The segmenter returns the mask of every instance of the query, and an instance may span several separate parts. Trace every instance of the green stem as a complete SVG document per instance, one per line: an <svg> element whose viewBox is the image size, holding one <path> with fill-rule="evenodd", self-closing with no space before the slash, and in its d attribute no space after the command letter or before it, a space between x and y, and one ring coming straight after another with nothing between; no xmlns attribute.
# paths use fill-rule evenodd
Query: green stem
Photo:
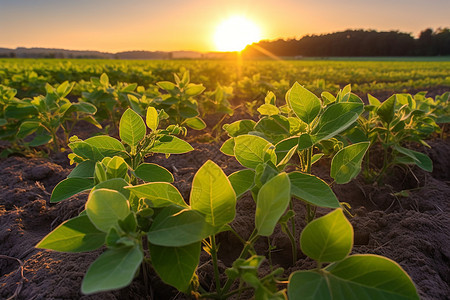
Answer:
<svg viewBox="0 0 450 300"><path fill-rule="evenodd" d="M294 262L294 265L297 260L297 244L295 240L296 229L295 220L295 215L290 219L291 223L291 228L293 237L293 241L291 240L293 256L293 264ZM292 202L292 198L289 204L290 206L290 210L294 211L293 203Z"/></svg>
<svg viewBox="0 0 450 300"><path fill-rule="evenodd" d="M210 240L211 250L210 250L212 258L214 270L214 274L216 285L216 290L218 295L221 296L222 296L222 291L220 281L220 276L218 266L217 251L217 247L215 237L215 235L211 235L213 236L210 236Z"/></svg>

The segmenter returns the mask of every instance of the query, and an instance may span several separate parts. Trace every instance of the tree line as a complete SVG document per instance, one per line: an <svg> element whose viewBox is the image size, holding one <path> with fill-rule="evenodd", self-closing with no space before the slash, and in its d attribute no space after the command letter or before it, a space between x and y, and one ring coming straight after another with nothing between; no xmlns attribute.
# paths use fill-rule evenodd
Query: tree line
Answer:
<svg viewBox="0 0 450 300"><path fill-rule="evenodd" d="M246 47L242 52L244 56L249 57L282 56L282 57L309 56L319 57L328 56L429 56L450 55L450 28L440 28L436 30L428 29L421 32L418 38L414 38L411 34L397 31L381 32L370 30L349 30L327 34L319 35L307 35L299 39L279 39L271 41L264 40Z"/></svg>

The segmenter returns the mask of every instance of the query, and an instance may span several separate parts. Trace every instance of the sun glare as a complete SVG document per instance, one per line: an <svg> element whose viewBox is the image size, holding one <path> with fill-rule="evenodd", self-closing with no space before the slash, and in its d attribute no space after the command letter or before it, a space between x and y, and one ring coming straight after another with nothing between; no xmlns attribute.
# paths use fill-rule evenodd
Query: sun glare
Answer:
<svg viewBox="0 0 450 300"><path fill-rule="evenodd" d="M261 40L261 34L260 30L256 24L249 20L243 17L239 16L235 16L230 18L226 20L218 26L215 33L214 40L216 47L218 51L240 51L244 49L247 45L252 43Z"/></svg>

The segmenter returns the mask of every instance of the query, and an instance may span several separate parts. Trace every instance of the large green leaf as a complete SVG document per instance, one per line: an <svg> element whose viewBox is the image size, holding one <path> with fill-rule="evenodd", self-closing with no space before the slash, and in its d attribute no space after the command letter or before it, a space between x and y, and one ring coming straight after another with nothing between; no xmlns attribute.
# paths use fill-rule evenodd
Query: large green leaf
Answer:
<svg viewBox="0 0 450 300"><path fill-rule="evenodd" d="M291 184L291 194L296 197L313 205L323 207L336 208L340 207L339 201L336 196L328 185L322 180L314 175L301 173L296 171L289 173L289 177Z"/></svg>
<svg viewBox="0 0 450 300"><path fill-rule="evenodd" d="M147 150L152 153L176 154L180 154L189 152L195 149L189 144L189 143L174 136L169 135L165 135L155 142L155 143L152 147Z"/></svg>
<svg viewBox="0 0 450 300"><path fill-rule="evenodd" d="M190 195L190 204L192 209L199 211L205 215L206 215L206 221L216 228L218 228L230 222L234 219L236 211L236 195L232 186L226 175L219 166L212 161L208 160L197 172L193 178L192 187Z"/></svg>
<svg viewBox="0 0 450 300"><path fill-rule="evenodd" d="M130 195L130 190L124 188L130 185L129 184L129 183L122 178L113 178L108 180L100 182L100 183L93 187L92 191L94 191L100 189L108 189L117 191L124 195L127 199L128 199Z"/></svg>
<svg viewBox="0 0 450 300"><path fill-rule="evenodd" d="M168 206L174 204L183 207L189 207L184 201L180 193L175 187L168 183L164 182L152 182L154 183L149 183L133 186L126 188L131 191L131 193L140 198L145 198L152 201L153 207L161 207Z"/></svg>
<svg viewBox="0 0 450 300"><path fill-rule="evenodd" d="M249 190L251 189L254 184L255 171L249 169L245 169L243 170L237 171L229 175L228 178L236 194L236 197L239 197Z"/></svg>
<svg viewBox="0 0 450 300"><path fill-rule="evenodd" d="M330 289L333 299L371 299L375 300L382 299L419 299L416 289L410 278L402 268L395 262L385 257L374 255L353 255L326 268L330 272L328 277Z"/></svg>
<svg viewBox="0 0 450 300"><path fill-rule="evenodd" d="M83 280L81 290L85 294L90 294L98 292L119 289L130 284L134 277L143 259L143 255L142 251L138 245L132 247L128 247L110 250L106 250L103 254L96 259L89 268Z"/></svg>
<svg viewBox="0 0 450 300"><path fill-rule="evenodd" d="M146 131L146 126L142 118L137 113L130 109L127 109L123 114L120 120L119 127L119 134L122 141L129 145L133 147L137 146L141 140L145 137Z"/></svg>
<svg viewBox="0 0 450 300"><path fill-rule="evenodd" d="M189 286L195 270L199 263L201 245L200 241L192 244L181 247L166 247L154 245L149 242L149 248L152 261L152 266L163 281L168 284L173 286L180 291L186 291Z"/></svg>
<svg viewBox="0 0 450 300"><path fill-rule="evenodd" d="M84 142L96 147L101 154L106 157L112 157L116 155L122 155L126 152L124 146L121 142L114 138L109 136L103 135L99 136L95 136L87 139Z"/></svg>
<svg viewBox="0 0 450 300"><path fill-rule="evenodd" d="M306 226L301 234L300 241L301 249L306 255L315 260L321 262L332 262L340 260L346 257L351 251L353 244L353 229L350 223L344 215L342 209L337 209L332 212L311 222Z"/></svg>
<svg viewBox="0 0 450 300"><path fill-rule="evenodd" d="M106 173L108 179L117 178L124 178L127 174L128 169L128 165L127 164L123 158L118 156L115 156L109 160L107 164Z"/></svg>
<svg viewBox="0 0 450 300"><path fill-rule="evenodd" d="M86 160L78 164L77 165L71 172L67 177L70 178L93 178L94 176L95 166L95 162L90 160Z"/></svg>
<svg viewBox="0 0 450 300"><path fill-rule="evenodd" d="M26 121L22 123L21 124L17 134L17 138L24 138L33 133L38 129L39 129L41 125L40 122L34 121Z"/></svg>
<svg viewBox="0 0 450 300"><path fill-rule="evenodd" d="M332 300L332 298L327 283L326 278L319 273L314 271L298 271L291 274L289 278L288 289L288 298L291 300ZM345 300L348 298L343 298L341 299ZM337 298L336 300L342 300L338 298Z"/></svg>
<svg viewBox="0 0 450 300"><path fill-rule="evenodd" d="M287 118L283 116L279 115L272 116L268 116L261 118L255 127L255 131L261 132L270 142L275 143L279 142L290 135L290 124Z"/></svg>
<svg viewBox="0 0 450 300"><path fill-rule="evenodd" d="M100 161L105 157L99 150L96 146L90 144L84 141L76 141L68 144L69 148L73 151L73 153L85 159L90 160L95 162Z"/></svg>
<svg viewBox="0 0 450 300"><path fill-rule="evenodd" d="M136 176L145 181L150 182L167 182L172 183L174 180L173 175L165 168L156 164L150 163L143 163L138 166L134 172Z"/></svg>
<svg viewBox="0 0 450 300"><path fill-rule="evenodd" d="M255 121L246 119L247 120L241 120L228 124L223 125L224 130L226 130L230 137L236 137L240 135L247 134L251 131L253 131L256 124L256 122Z"/></svg>
<svg viewBox="0 0 450 300"><path fill-rule="evenodd" d="M346 102L336 103L328 106L320 117L317 126L313 129L312 133L312 137L315 143L319 142L319 141L328 139L333 137L346 129L356 121L363 110L364 105L360 103Z"/></svg>
<svg viewBox="0 0 450 300"><path fill-rule="evenodd" d="M298 145L299 137L297 136L293 136L295 137L290 137L283 140L279 142L275 145L275 151L277 158L277 163L278 163L285 158L287 154L291 152L291 148L292 149Z"/></svg>
<svg viewBox="0 0 450 300"><path fill-rule="evenodd" d="M61 201L66 199L81 192L91 189L94 185L93 179L85 178L67 178L57 184L52 192L50 200L52 203Z"/></svg>
<svg viewBox="0 0 450 300"><path fill-rule="evenodd" d="M417 166L428 172L432 172L433 170L433 163L432 161L427 155L420 152L414 151L397 145L393 147L395 148L394 149L399 152L411 159L411 162L415 163ZM401 162L400 159L399 162Z"/></svg>
<svg viewBox="0 0 450 300"><path fill-rule="evenodd" d="M281 173L274 177L262 186L258 193L256 206L255 225L259 235L264 236L270 236L272 233L278 221L285 211L289 204L290 200L290 181L288 175L285 173Z"/></svg>
<svg viewBox="0 0 450 300"><path fill-rule="evenodd" d="M392 95L380 105L378 107L377 111L377 115L385 122L389 124L393 120L395 112L396 99L396 95Z"/></svg>
<svg viewBox="0 0 450 300"><path fill-rule="evenodd" d="M331 167L330 176L334 179L336 183L341 184L347 183L351 180L358 175L361 169L361 164L364 156L369 147L370 143L368 142L360 142L346 147L338 151L332 160Z"/></svg>
<svg viewBox="0 0 450 300"><path fill-rule="evenodd" d="M290 300L317 299L330 300L339 299L352 300L369 299L367 300L390 299L406 300L409 299L419 299L416 289L410 278L398 264L393 261L381 256L373 255L353 255L329 266L325 272L307 271L298 271L290 275L288 286L288 296Z"/></svg>
<svg viewBox="0 0 450 300"><path fill-rule="evenodd" d="M155 218L147 236L150 243L161 246L176 247L184 246L198 242L215 233L215 228L206 221L205 216L196 210L184 209L174 206L170 206L163 209Z"/></svg>
<svg viewBox="0 0 450 300"><path fill-rule="evenodd" d="M103 245L105 240L106 234L98 230L91 222L87 216L79 216L64 222L42 239L36 247L44 249L49 249L62 252L82 252L95 250Z"/></svg>
<svg viewBox="0 0 450 300"><path fill-rule="evenodd" d="M119 220L122 220L126 218L130 212L129 204L125 196L117 191L108 189L98 189L91 192L85 206L87 215L93 224L100 230L104 232L109 232L110 228L116 226Z"/></svg>
<svg viewBox="0 0 450 300"><path fill-rule="evenodd" d="M319 98L296 82L295 82L293 86L287 93L286 98L289 105L299 119L310 125L319 113L321 108L321 102Z"/></svg>
<svg viewBox="0 0 450 300"><path fill-rule="evenodd" d="M260 164L268 161L272 161L275 165L276 161L276 155L274 149L274 147L271 143L260 137L252 135L241 135L235 138L234 137L235 145L234 150L235 156L239 163L248 168L254 169Z"/></svg>

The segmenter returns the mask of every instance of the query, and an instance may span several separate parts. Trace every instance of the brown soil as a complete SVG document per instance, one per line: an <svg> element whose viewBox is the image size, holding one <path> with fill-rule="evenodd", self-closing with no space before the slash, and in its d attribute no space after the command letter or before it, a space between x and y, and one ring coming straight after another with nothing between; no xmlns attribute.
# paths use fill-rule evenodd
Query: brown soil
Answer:
<svg viewBox="0 0 450 300"><path fill-rule="evenodd" d="M70 170L67 159L60 155L51 159L15 157L0 159L0 254L19 259L23 262L23 280L18 269L17 261L0 257L0 298L7 298L13 295L19 284L24 282L17 299L185 299L186 297L163 283L154 273L150 272L150 285L146 287L143 276L139 275L130 286L120 290L87 296L81 294L80 289L82 279L88 267L104 249L89 253L77 254L61 253L33 248L41 239L60 223L76 215L83 207L87 194L80 195L56 204L49 204L51 191L57 183L66 177ZM387 175L384 185L380 186L365 183L361 176L346 185L334 185L333 189L341 201L348 202L352 207L351 211L355 216L350 219L355 229L355 242L354 253L371 253L383 255L398 262L410 275L423 299L448 299L450 295L450 246L449 196L450 192L450 140L430 140L432 148L426 151L434 161L434 172L430 174L416 168L409 170L395 169ZM220 165L227 175L240 169L240 165L233 159L219 152L220 142L200 143L208 136L198 135L189 139L195 150L188 154L171 156L167 159L162 155L157 155L148 160L164 166L174 173L175 184L188 201L193 175L208 158ZM289 241L278 226L270 242L277 248L271 253L273 265L285 268L285 277L295 270L313 267L312 262L299 251L297 263L293 264ZM255 204L250 195L246 195L237 203L237 215L232 227L244 237L248 237L253 229ZM242 245L231 233L219 234L221 268L222 274L239 254ZM198 274L201 285L206 289L214 286L212 265L207 254L202 253ZM295 205L296 214L297 238L305 225L303 204L298 201ZM315 167L313 171L329 182L329 168L325 162ZM262 255L266 255L267 239L260 239L255 247ZM409 189L409 195L402 197L396 192ZM318 216L328 212L324 209L318 209ZM268 272L267 263L260 272Z"/></svg>

